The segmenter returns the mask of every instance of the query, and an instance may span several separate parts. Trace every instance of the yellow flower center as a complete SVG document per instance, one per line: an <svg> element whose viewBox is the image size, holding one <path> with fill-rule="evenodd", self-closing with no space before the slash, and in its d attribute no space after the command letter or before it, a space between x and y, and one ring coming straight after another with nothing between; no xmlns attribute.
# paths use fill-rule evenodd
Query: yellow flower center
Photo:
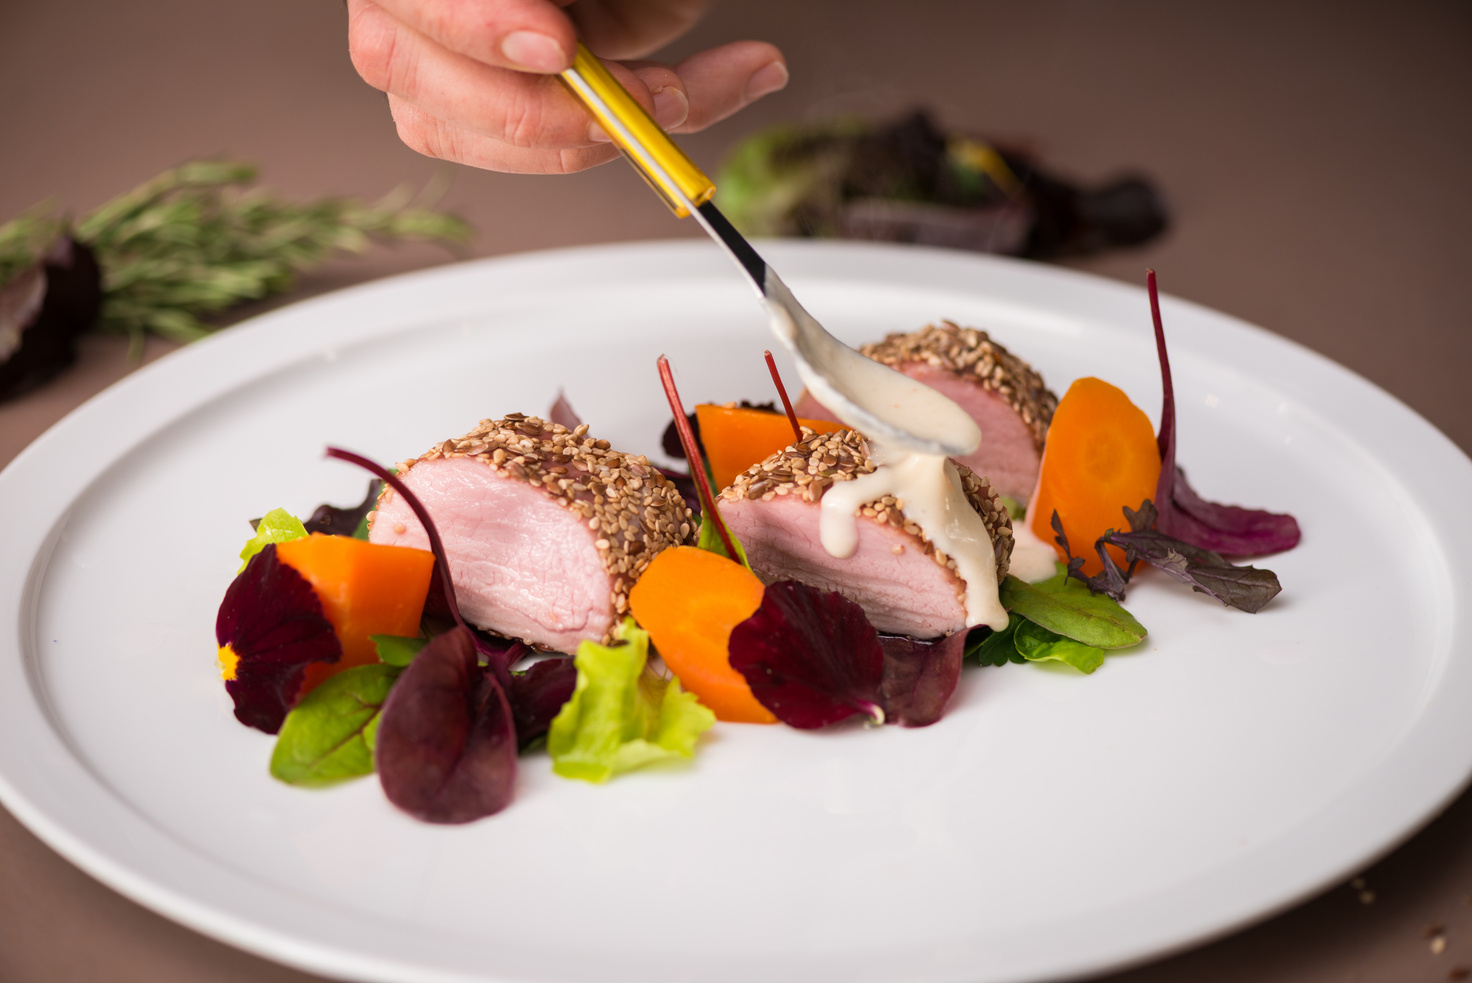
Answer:
<svg viewBox="0 0 1472 983"><path fill-rule="evenodd" d="M220 668L222 680L229 681L236 679L236 669L240 658L233 650L229 644L218 648L217 657Z"/></svg>

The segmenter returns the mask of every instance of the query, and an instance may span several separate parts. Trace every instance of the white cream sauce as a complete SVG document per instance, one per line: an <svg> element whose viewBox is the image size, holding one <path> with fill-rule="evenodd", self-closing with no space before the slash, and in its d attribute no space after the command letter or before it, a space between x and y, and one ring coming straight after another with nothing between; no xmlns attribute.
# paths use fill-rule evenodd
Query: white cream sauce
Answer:
<svg viewBox="0 0 1472 983"><path fill-rule="evenodd" d="M832 485L821 498L820 533L823 548L838 559L853 555L858 545L857 509L888 494L902 501L901 512L917 524L936 549L954 559L965 589L966 626L987 625L995 630L1005 629L1009 616L999 601L994 548L984 522L966 499L957 469L944 453L924 453L878 435L862 416L867 415L904 434L956 448L953 453L973 452L982 438L978 427L965 411L938 392L865 357L822 332L800 332L789 311L799 307L783 287L777 300L768 302L774 333L796 351L799 373L808 389L847 425L865 434L877 471Z"/></svg>
<svg viewBox="0 0 1472 983"><path fill-rule="evenodd" d="M1050 578L1056 574L1059 557L1053 546L1039 538L1032 530L1030 522L1026 518L1012 522L1014 543L1008 573L1027 583L1036 583Z"/></svg>

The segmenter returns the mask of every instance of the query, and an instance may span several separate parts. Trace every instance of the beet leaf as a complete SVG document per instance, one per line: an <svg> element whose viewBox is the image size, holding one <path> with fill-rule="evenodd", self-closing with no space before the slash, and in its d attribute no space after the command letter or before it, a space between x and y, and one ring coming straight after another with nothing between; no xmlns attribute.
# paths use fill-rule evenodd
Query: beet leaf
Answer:
<svg viewBox="0 0 1472 983"><path fill-rule="evenodd" d="M513 714L519 746L524 749L545 735L552 721L573 694L577 678L577 670L573 658L564 656L545 659L532 664L526 670L510 672L510 683L507 693Z"/></svg>
<svg viewBox="0 0 1472 983"><path fill-rule="evenodd" d="M564 426L569 430L574 430L584 422L567 399L563 390L559 388L557 397L549 409L547 419L551 422Z"/></svg>
<svg viewBox="0 0 1472 983"><path fill-rule="evenodd" d="M348 536L365 540L368 538L366 517L375 507L383 485L378 479L370 479L364 499L355 506L337 507L326 503L319 505L303 525L307 533L319 533L330 535Z"/></svg>
<svg viewBox="0 0 1472 983"><path fill-rule="evenodd" d="M257 553L229 586L217 614L216 633L227 690L234 703L235 715L242 723L274 735L299 696L306 665L315 662L337 662L343 649L314 589L300 573L278 560L274 544L269 544Z"/></svg>
<svg viewBox="0 0 1472 983"><path fill-rule="evenodd" d="M967 632L960 631L940 639L924 641L902 636L880 634L878 638L884 654L883 671L878 700L887 722L909 727L927 726L940 719L957 685L965 655Z"/></svg>
<svg viewBox="0 0 1472 983"><path fill-rule="evenodd" d="M517 744L513 718L506 696L495 676L479 666L475 641L468 629L459 626L433 639L403 671L384 704L374 740L374 757L385 794L397 807L423 821L444 824L468 822L494 814L510 804L515 784Z"/></svg>
<svg viewBox="0 0 1472 983"><path fill-rule="evenodd" d="M1232 555L1250 555L1282 551L1296 546L1301 536L1297 521L1290 515L1214 503L1203 500L1188 484L1183 470L1176 465L1176 429L1174 393L1154 270L1147 270L1147 282L1158 357L1162 375L1163 401L1157 441L1162 465L1154 500L1159 510L1156 527L1161 533L1205 550Z"/></svg>
<svg viewBox="0 0 1472 983"><path fill-rule="evenodd" d="M885 651L861 607L836 592L826 592L792 581L781 581L767 586L760 606L752 616L732 629L728 647L730 665L744 676L757 700L783 722L802 729L816 729L860 713L882 724L885 719L880 693L885 667Z"/></svg>

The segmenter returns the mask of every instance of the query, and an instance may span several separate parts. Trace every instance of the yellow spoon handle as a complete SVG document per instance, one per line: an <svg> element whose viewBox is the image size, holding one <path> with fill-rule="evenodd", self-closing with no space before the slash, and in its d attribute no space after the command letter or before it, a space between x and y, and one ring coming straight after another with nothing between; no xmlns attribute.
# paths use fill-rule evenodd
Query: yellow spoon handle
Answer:
<svg viewBox="0 0 1472 983"><path fill-rule="evenodd" d="M678 217L684 217L714 195L715 185L679 148L594 55L580 41L572 67L561 73L561 80L584 105L640 173Z"/></svg>

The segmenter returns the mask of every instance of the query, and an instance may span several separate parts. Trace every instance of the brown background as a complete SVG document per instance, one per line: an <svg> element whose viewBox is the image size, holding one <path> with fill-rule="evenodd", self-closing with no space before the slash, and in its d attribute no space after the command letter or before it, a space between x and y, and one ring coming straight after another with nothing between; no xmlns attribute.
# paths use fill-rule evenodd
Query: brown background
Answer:
<svg viewBox="0 0 1472 983"><path fill-rule="evenodd" d="M746 36L776 42L788 55L792 86L715 130L682 142L710 170L740 136L767 123L855 111L881 115L923 103L947 126L1029 142L1055 169L1089 182L1135 167L1154 175L1171 199L1177 226L1153 246L1073 265L1134 283L1153 265L1167 291L1242 317L1317 349L1371 379L1423 414L1467 451L1472 445L1468 375L1472 368L1472 193L1472 7L1464 3L1239 3L1210 7L1162 2L866 2L862 0L727 0L668 56ZM344 9L329 0L129 0L0 0L0 222L47 197L80 212L187 157L223 155L259 162L270 185L291 195L378 195L401 183L423 184L438 166L398 145L383 98L357 80L346 55ZM1472 962L1472 796L1465 796L1413 840L1363 874L1367 887L1341 886L1253 929L1110 980L1423 981L1459 979ZM0 981L230 982L314 979L195 935L125 900L71 867L0 810ZM478 227L470 256L566 245L697 234L671 218L622 164L563 179L459 171L446 203ZM69 409L129 369L117 339L89 338L80 367L52 387L0 408L0 464ZM450 259L443 250L419 245L335 263L302 280L292 298Z"/></svg>

